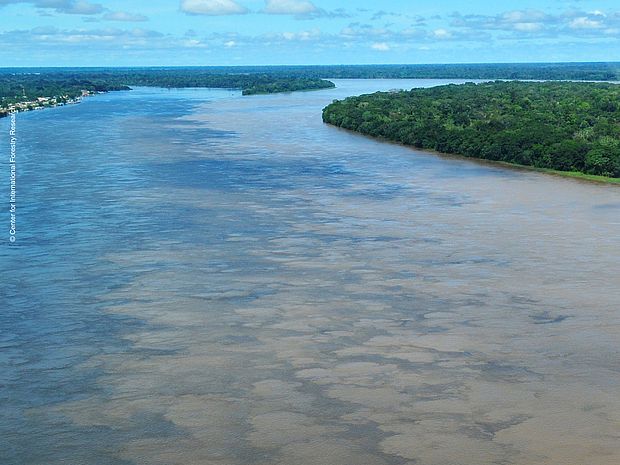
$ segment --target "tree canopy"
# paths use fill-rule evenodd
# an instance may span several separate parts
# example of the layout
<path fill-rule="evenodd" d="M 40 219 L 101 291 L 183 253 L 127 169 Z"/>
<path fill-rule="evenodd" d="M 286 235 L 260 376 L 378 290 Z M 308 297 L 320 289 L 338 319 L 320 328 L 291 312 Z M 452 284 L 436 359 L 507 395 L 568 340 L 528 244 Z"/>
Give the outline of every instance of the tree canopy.
<path fill-rule="evenodd" d="M 376 137 L 380 137 L 420 148 L 478 158 L 563 171 L 572 171 L 610 177 L 620 177 L 620 85 L 604 83 L 550 82 L 497 82 L 477 84 L 451 85 L 405 91 L 382 92 L 336 101 L 323 110 L 323 120 L 327 123 Z"/>
<path fill-rule="evenodd" d="M 154 69 L 148 68 L 120 69 L 100 69 L 78 68 L 76 69 L 26 69 L 0 70 L 0 110 L 11 104 L 36 100 L 40 97 L 57 97 L 66 96 L 69 100 L 80 96 L 84 90 L 91 92 L 103 92 L 121 90 L 129 90 L 131 86 L 145 86 L 171 88 L 179 88 L 200 87 L 241 89 L 244 95 L 267 93 L 292 92 L 302 90 L 315 90 L 335 87 L 332 82 L 314 77 L 290 76 L 284 73 L 217 73 L 205 68 L 170 68 Z"/>

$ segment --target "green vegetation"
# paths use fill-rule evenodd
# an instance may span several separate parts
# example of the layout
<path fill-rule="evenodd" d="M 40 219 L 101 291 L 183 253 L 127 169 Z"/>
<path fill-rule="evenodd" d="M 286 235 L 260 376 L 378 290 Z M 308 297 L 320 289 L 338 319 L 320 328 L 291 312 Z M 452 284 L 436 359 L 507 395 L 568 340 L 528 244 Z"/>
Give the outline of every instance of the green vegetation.
<path fill-rule="evenodd" d="M 70 102 L 86 94 L 119 90 L 127 90 L 132 86 L 148 86 L 174 88 L 203 87 L 241 89 L 244 95 L 312 90 L 334 87 L 326 78 L 408 78 L 558 80 L 620 80 L 620 63 L 531 63 L 527 64 L 459 64 L 437 65 L 338 65 L 316 66 L 267 66 L 155 68 L 0 68 L 0 116 L 4 116 L 10 108 L 27 109 Z M 49 99 L 43 104 L 36 99 Z"/>
<path fill-rule="evenodd" d="M 204 68 L 176 68 L 154 69 L 147 68 L 131 69 L 79 69 L 58 69 L 0 70 L 0 116 L 5 116 L 9 108 L 16 105 L 21 109 L 30 109 L 41 105 L 37 100 L 43 98 L 53 99 L 53 104 L 62 104 L 73 100 L 85 94 L 121 90 L 129 90 L 131 86 L 145 86 L 175 88 L 201 87 L 242 89 L 244 95 L 324 89 L 335 87 L 332 82 L 317 78 L 309 78 L 276 74 L 231 74 L 213 73 Z"/>
<path fill-rule="evenodd" d="M 208 68 L 209 72 L 216 73 L 262 73 L 295 77 L 339 79 L 398 79 L 405 78 L 428 79 L 470 79 L 493 80 L 497 79 L 516 80 L 565 80 L 620 81 L 620 63 L 614 62 L 606 63 L 511 63 L 489 64 L 412 64 L 390 65 L 331 65 L 309 66 L 231 67 Z"/>
<path fill-rule="evenodd" d="M 380 137 L 420 148 L 478 158 L 553 170 L 616 178 L 620 177 L 620 86 L 605 83 L 543 82 L 493 82 L 480 84 L 452 85 L 406 91 L 370 94 L 334 102 L 323 110 L 323 120 L 327 123 L 376 137 Z"/>
<path fill-rule="evenodd" d="M 26 102 L 34 102 L 41 97 L 56 98 L 58 103 L 64 103 L 82 96 L 84 90 L 90 93 L 117 90 L 130 90 L 126 85 L 105 82 L 101 80 L 78 77 L 68 77 L 62 78 L 32 74 L 0 74 L 0 113 L 11 105 Z"/>
<path fill-rule="evenodd" d="M 243 89 L 242 95 L 267 94 L 298 91 L 305 91 L 316 90 L 335 87 L 334 83 L 326 80 L 310 78 L 280 78 L 278 79 L 274 79 L 267 82 L 258 82 Z"/>
<path fill-rule="evenodd" d="M 524 63 L 518 64 L 378 65 L 277 66 L 267 66 L 155 68 L 0 68 L 0 113 L 11 104 L 32 102 L 41 97 L 55 98 L 60 103 L 79 97 L 84 90 L 90 93 L 117 90 L 126 90 L 131 86 L 149 86 L 175 88 L 190 87 L 201 87 L 241 89 L 244 95 L 322 89 L 334 86 L 324 78 L 411 78 L 480 79 L 561 80 L 620 80 L 620 63 Z"/>
<path fill-rule="evenodd" d="M 139 86 L 173 88 L 190 88 L 199 87 L 241 89 L 247 95 L 257 93 L 274 93 L 334 87 L 333 83 L 317 78 L 303 78 L 285 75 L 260 73 L 214 73 L 208 68 L 171 68 L 155 69 L 147 68 L 125 69 L 109 69 L 95 70 L 83 69 L 51 72 L 45 72 L 40 76 L 50 79 L 66 80 L 71 79 L 80 79 L 111 86 Z"/>
<path fill-rule="evenodd" d="M 581 80 L 604 81 L 620 80 L 620 62 L 595 62 L 593 63 L 510 63 L 488 64 L 407 64 L 385 65 L 306 65 L 284 66 L 219 66 L 197 67 L 119 68 L 12 68 L 0 69 L 0 76 L 4 73 L 37 73 L 49 75 L 61 72 L 94 76 L 105 75 L 123 76 L 144 79 L 165 79 L 187 81 L 197 78 L 201 80 L 205 76 L 236 76 L 240 78 L 244 76 L 267 76 L 271 78 L 354 79 L 406 78 L 433 79 L 472 79 L 493 80 L 497 79 L 518 80 Z"/>

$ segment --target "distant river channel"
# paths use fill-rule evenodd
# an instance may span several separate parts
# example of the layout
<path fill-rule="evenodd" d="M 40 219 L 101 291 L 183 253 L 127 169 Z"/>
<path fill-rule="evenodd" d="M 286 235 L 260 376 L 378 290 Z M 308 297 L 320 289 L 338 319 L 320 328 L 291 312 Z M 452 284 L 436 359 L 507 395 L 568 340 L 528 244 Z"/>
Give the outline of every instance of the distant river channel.
<path fill-rule="evenodd" d="M 244 97 L 237 91 L 202 89 L 170 90 L 142 88 L 86 98 L 81 104 L 16 115 L 15 243 L 9 241 L 9 118 L 0 119 L 3 180 L 0 249 L 0 465 L 616 465 L 620 463 L 620 187 L 590 183 L 429 153 L 375 140 L 322 124 L 321 109 L 335 99 L 382 90 L 434 86 L 456 81 L 422 80 L 336 80 L 336 90 Z"/>

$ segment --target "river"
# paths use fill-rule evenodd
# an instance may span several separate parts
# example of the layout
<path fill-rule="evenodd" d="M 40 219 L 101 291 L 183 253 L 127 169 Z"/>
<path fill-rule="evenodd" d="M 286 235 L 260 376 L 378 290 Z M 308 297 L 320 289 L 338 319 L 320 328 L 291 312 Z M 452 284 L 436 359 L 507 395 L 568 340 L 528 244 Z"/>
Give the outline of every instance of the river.
<path fill-rule="evenodd" d="M 337 89 L 289 94 L 243 97 L 237 91 L 144 89 L 94 96 L 77 105 L 17 115 L 17 243 L 8 245 L 9 210 L 1 213 L 6 235 L 0 247 L 0 410 L 0 462 L 4 465 L 584 465 L 618 465 L 620 456 L 620 188 L 436 155 L 374 140 L 322 124 L 320 110 L 334 99 L 380 90 L 438 85 L 447 81 L 336 80 Z M 8 120 L 0 121 L 0 141 L 8 154 Z"/>

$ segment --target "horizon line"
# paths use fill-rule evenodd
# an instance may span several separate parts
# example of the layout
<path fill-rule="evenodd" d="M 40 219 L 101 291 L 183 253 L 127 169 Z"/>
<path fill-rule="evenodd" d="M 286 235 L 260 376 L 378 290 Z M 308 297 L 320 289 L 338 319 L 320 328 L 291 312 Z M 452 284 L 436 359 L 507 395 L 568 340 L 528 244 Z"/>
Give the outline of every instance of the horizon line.
<path fill-rule="evenodd" d="M 0 70 L 15 69 L 64 69 L 68 68 L 91 69 L 101 68 L 112 69 L 143 68 L 231 68 L 255 67 L 257 68 L 264 67 L 315 67 L 338 66 L 416 66 L 454 66 L 477 65 L 530 65 L 541 64 L 564 65 L 579 64 L 620 65 L 620 61 L 532 61 L 528 62 L 463 62 L 441 63 L 354 63 L 350 64 L 342 63 L 316 64 L 240 64 L 228 65 L 224 64 L 212 65 L 167 65 L 163 64 L 157 65 L 103 65 L 83 66 L 75 65 L 53 66 L 0 66 Z"/>

